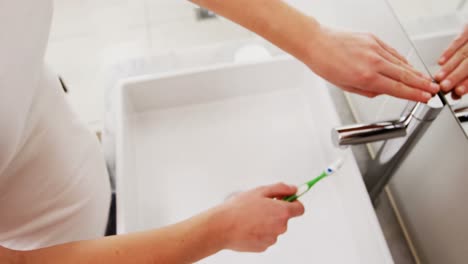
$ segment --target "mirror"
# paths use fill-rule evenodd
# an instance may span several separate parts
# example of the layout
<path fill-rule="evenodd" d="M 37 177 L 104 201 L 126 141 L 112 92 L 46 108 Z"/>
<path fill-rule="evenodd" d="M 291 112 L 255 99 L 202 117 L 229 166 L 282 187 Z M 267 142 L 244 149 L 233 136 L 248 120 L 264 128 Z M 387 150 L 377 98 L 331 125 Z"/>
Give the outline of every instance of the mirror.
<path fill-rule="evenodd" d="M 408 56 L 409 61 L 422 61 L 424 67 L 434 79 L 440 71 L 441 67 L 438 62 L 444 52 L 449 46 L 463 31 L 468 19 L 468 0 L 387 0 L 388 3 L 409 39 L 411 40 L 413 48 Z M 468 138 L 468 94 L 461 98 L 453 91 L 443 95 L 443 98 L 450 107 Z M 468 69 L 466 69 L 466 79 L 468 84 Z M 468 51 L 468 42 L 465 42 L 466 48 Z M 461 83 L 456 85 L 460 87 Z"/>

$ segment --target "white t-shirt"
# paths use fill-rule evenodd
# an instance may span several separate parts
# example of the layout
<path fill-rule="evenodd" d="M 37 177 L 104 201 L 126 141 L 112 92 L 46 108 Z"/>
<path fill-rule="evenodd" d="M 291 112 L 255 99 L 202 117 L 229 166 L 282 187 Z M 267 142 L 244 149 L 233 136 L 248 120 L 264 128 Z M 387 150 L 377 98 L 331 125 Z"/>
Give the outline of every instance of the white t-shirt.
<path fill-rule="evenodd" d="M 103 235 L 107 221 L 110 198 L 109 181 L 97 138 L 89 132 L 74 114 L 68 104 L 57 77 L 45 66 L 44 57 L 48 39 L 52 14 L 52 0 L 0 0 L 0 245 L 13 249 L 28 250 L 72 241 L 95 238 Z"/>

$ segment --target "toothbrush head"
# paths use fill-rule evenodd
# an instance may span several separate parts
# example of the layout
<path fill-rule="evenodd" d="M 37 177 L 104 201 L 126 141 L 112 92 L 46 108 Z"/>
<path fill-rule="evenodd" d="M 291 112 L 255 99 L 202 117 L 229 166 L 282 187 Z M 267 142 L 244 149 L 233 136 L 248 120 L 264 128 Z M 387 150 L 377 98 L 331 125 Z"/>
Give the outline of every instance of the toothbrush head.
<path fill-rule="evenodd" d="M 327 168 L 327 173 L 330 174 L 334 173 L 342 167 L 344 163 L 344 159 L 342 158 L 340 158 Z"/>

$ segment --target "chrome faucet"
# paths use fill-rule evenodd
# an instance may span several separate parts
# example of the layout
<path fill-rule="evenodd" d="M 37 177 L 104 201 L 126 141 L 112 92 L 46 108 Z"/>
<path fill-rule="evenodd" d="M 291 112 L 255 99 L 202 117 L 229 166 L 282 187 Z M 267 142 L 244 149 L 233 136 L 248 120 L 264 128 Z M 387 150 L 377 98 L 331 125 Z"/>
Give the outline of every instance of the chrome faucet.
<path fill-rule="evenodd" d="M 363 144 L 395 138 L 403 137 L 407 135 L 409 126 L 414 122 L 429 121 L 433 121 L 440 111 L 440 108 L 436 107 L 430 107 L 424 104 L 410 102 L 407 106 L 401 118 L 397 120 L 377 122 L 370 124 L 360 124 L 341 127 L 332 130 L 332 134 L 333 142 L 338 146 L 343 146 Z M 434 110 L 439 109 L 439 111 Z"/>
<path fill-rule="evenodd" d="M 374 160 L 370 162 L 368 170 L 364 176 L 366 180 L 366 186 L 373 201 L 375 201 L 392 177 L 395 171 L 412 148 L 425 131 L 442 110 L 445 101 L 441 96 L 433 98 L 428 104 L 409 102 L 404 111 L 401 118 L 397 120 L 378 122 L 371 124 L 355 125 L 336 128 L 332 130 L 332 137 L 336 146 L 345 146 L 370 143 L 380 141 L 385 141 L 383 145 L 378 152 Z"/>

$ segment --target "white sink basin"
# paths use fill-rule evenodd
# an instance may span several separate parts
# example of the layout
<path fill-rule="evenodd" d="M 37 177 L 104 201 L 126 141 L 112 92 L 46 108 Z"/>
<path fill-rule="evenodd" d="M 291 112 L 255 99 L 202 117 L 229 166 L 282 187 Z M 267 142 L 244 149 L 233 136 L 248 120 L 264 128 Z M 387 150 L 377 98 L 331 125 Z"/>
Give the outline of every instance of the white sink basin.
<path fill-rule="evenodd" d="M 278 244 L 261 254 L 249 254 L 224 251 L 200 263 L 318 263 L 377 264 L 393 262 L 354 159 L 350 152 L 337 150 L 332 145 L 329 134 L 332 127 L 340 125 L 324 82 L 300 63 L 288 57 L 253 64 L 223 65 L 205 69 L 159 76 L 147 76 L 128 80 L 121 84 L 121 109 L 117 139 L 117 212 L 118 234 L 161 227 L 184 219 L 222 202 L 232 193 L 279 181 L 300 184 L 318 175 L 328 164 L 341 155 L 346 155 L 346 162 L 340 173 L 320 183 L 302 199 L 307 211 L 303 217 L 291 221 L 288 233 L 281 237 Z"/>

